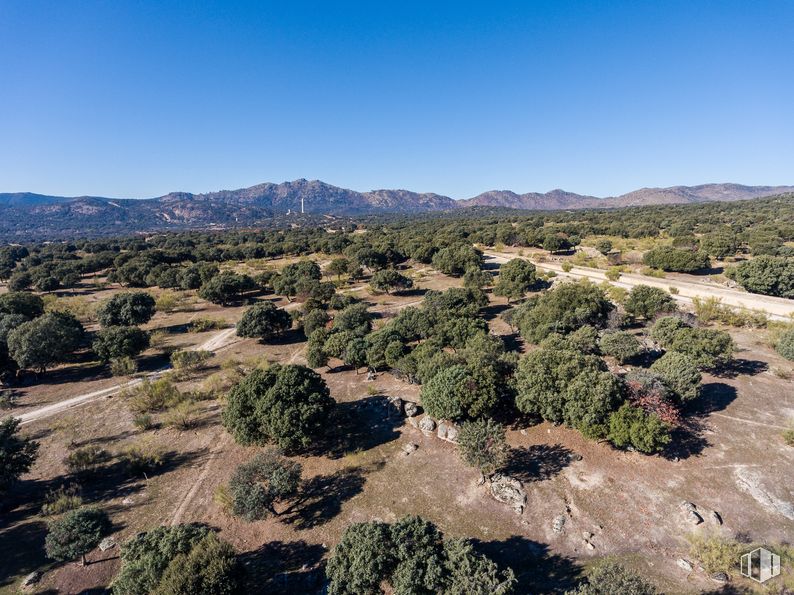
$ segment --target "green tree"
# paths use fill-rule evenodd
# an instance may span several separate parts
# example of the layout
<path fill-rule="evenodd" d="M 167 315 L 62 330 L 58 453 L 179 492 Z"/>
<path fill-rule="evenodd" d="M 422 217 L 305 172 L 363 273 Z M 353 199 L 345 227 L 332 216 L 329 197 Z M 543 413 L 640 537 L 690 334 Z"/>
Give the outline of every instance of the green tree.
<path fill-rule="evenodd" d="M 286 458 L 276 449 L 268 449 L 257 454 L 249 461 L 238 466 L 229 483 L 232 500 L 232 510 L 234 514 L 250 522 L 263 519 L 270 515 L 278 515 L 274 505 L 293 496 L 297 493 L 301 475 L 301 465 Z"/>
<path fill-rule="evenodd" d="M 606 332 L 600 339 L 599 344 L 601 350 L 604 355 L 612 356 L 622 364 L 628 360 L 638 355 L 642 352 L 642 346 L 637 338 L 629 332 L 623 331 Z"/>
<path fill-rule="evenodd" d="M 401 274 L 396 269 L 382 269 L 374 273 L 370 283 L 371 287 L 376 291 L 390 293 L 394 290 L 402 291 L 413 287 L 413 281 L 409 278 Z"/>
<path fill-rule="evenodd" d="M 471 289 L 480 290 L 493 284 L 493 277 L 491 274 L 476 267 L 469 267 L 463 276 L 464 287 Z"/>
<path fill-rule="evenodd" d="M 239 300 L 243 293 L 250 291 L 256 288 L 256 283 L 249 275 L 241 275 L 228 271 L 218 274 L 202 284 L 198 292 L 199 297 L 210 302 L 224 306 L 226 306 L 233 301 Z"/>
<path fill-rule="evenodd" d="M 630 446 L 641 452 L 649 454 L 662 450 L 671 440 L 669 427 L 661 421 L 656 414 L 648 413 L 641 408 L 626 403 L 609 417 L 609 440 L 619 448 Z"/>
<path fill-rule="evenodd" d="M 125 292 L 116 294 L 99 306 L 97 314 L 101 326 L 134 326 L 144 324 L 150 320 L 155 312 L 155 299 L 146 292 L 138 291 L 136 292 Z"/>
<path fill-rule="evenodd" d="M 102 538 L 110 532 L 111 522 L 106 512 L 94 507 L 88 507 L 69 511 L 61 518 L 53 521 L 49 524 L 45 544 L 47 556 L 58 561 L 69 561 L 80 557 L 82 565 L 86 566 L 86 554 L 100 543 Z"/>
<path fill-rule="evenodd" d="M 450 420 L 454 420 L 466 417 L 476 417 L 488 413 L 496 404 L 498 397 L 496 390 L 494 379 L 486 376 L 475 376 L 468 367 L 461 365 L 453 365 L 438 372 L 423 385 L 421 393 L 422 404 L 428 414 L 433 417 Z"/>
<path fill-rule="evenodd" d="M 659 591 L 649 582 L 637 574 L 612 561 L 603 561 L 590 571 L 586 582 L 575 589 L 566 593 L 566 595 L 658 595 Z"/>
<path fill-rule="evenodd" d="M 358 369 L 367 364 L 367 343 L 365 339 L 359 338 L 353 338 L 348 343 L 345 349 L 344 358 L 344 363 L 349 366 L 354 367 L 358 375 Z"/>
<path fill-rule="evenodd" d="M 509 453 L 509 447 L 506 442 L 504 426 L 493 420 L 489 418 L 464 422 L 460 430 L 458 438 L 459 446 L 462 458 L 469 465 L 478 469 L 483 476 L 490 476 L 504 466 L 507 461 Z"/>
<path fill-rule="evenodd" d="M 44 313 L 44 305 L 42 300 L 39 296 L 25 292 L 18 292 L 10 291 L 7 293 L 0 295 L 0 314 L 15 314 L 22 315 L 29 319 L 37 318 Z"/>
<path fill-rule="evenodd" d="M 445 274 L 456 277 L 460 277 L 470 268 L 481 268 L 482 262 L 482 254 L 471 245 L 464 243 L 457 243 L 441 249 L 433 256 L 432 261 L 433 266 L 440 271 Z"/>
<path fill-rule="evenodd" d="M 319 328 L 312 332 L 307 343 L 306 356 L 308 365 L 313 368 L 317 368 L 328 365 L 329 355 L 325 350 L 325 344 L 330 334 L 328 330 L 324 328 Z"/>
<path fill-rule="evenodd" d="M 656 320 L 650 331 L 650 337 L 662 346 L 667 347 L 673 343 L 676 333 L 680 330 L 690 326 L 680 318 L 676 316 L 665 316 Z"/>
<path fill-rule="evenodd" d="M 4 496 L 9 489 L 19 478 L 23 474 L 29 471 L 36 458 L 39 447 L 38 443 L 29 438 L 19 437 L 18 432 L 20 420 L 13 417 L 7 417 L 0 422 L 0 496 Z"/>
<path fill-rule="evenodd" d="M 304 334 L 308 339 L 315 330 L 324 328 L 331 320 L 327 313 L 324 310 L 317 308 L 311 310 L 303 317 L 302 326 Z"/>
<path fill-rule="evenodd" d="M 605 256 L 612 251 L 613 245 L 611 241 L 607 239 L 602 239 L 597 242 L 595 246 L 596 250 Z"/>
<path fill-rule="evenodd" d="M 143 351 L 149 346 L 150 338 L 147 332 L 137 327 L 125 326 L 109 326 L 98 331 L 92 345 L 93 352 L 103 361 L 108 362 L 113 359 L 125 357 L 134 357 Z"/>
<path fill-rule="evenodd" d="M 672 341 L 669 345 L 669 349 L 689 356 L 693 362 L 698 368 L 705 369 L 713 368 L 726 363 L 732 359 L 735 346 L 731 337 L 727 332 L 714 329 L 689 327 L 678 330 L 675 334 Z"/>
<path fill-rule="evenodd" d="M 677 307 L 671 295 L 662 289 L 645 285 L 636 285 L 630 292 L 623 305 L 626 312 L 630 315 L 636 318 L 642 318 L 649 320 L 661 313 L 667 313 L 675 311 Z"/>
<path fill-rule="evenodd" d="M 329 580 L 328 589 L 329 595 L 375 595 L 381 592 L 380 584 L 391 575 L 396 563 L 392 545 L 390 528 L 387 524 L 379 522 L 364 522 L 350 525 L 346 528 L 339 543 L 335 547 L 326 567 L 326 574 Z"/>
<path fill-rule="evenodd" d="M 740 285 L 748 291 L 754 293 L 790 298 L 794 298 L 794 258 L 763 255 L 741 263 L 730 272 L 730 276 Z"/>
<path fill-rule="evenodd" d="M 733 255 L 737 252 L 738 246 L 736 235 L 733 231 L 726 229 L 707 234 L 702 237 L 700 241 L 700 249 L 711 256 L 720 259 Z"/>
<path fill-rule="evenodd" d="M 503 571 L 490 559 L 476 553 L 471 543 L 466 540 L 452 539 L 445 542 L 446 569 L 447 573 L 446 587 L 442 594 L 447 595 L 508 595 L 513 592 L 516 581 L 513 571 L 509 568 Z"/>
<path fill-rule="evenodd" d="M 276 365 L 266 370 L 255 370 L 236 385 L 229 393 L 223 415 L 224 424 L 238 442 L 244 444 L 263 444 L 271 441 L 287 451 L 308 446 L 322 433 L 334 404 L 324 380 L 314 370 L 298 365 Z"/>
<path fill-rule="evenodd" d="M 169 563 L 152 595 L 235 595 L 242 592 L 242 583 L 241 579 L 242 569 L 232 546 L 219 538 L 213 533 L 208 533 L 192 547 L 189 553 L 179 553 Z"/>
<path fill-rule="evenodd" d="M 72 315 L 58 312 L 52 312 L 20 325 L 8 333 L 8 349 L 11 356 L 20 368 L 33 368 L 42 373 L 52 364 L 64 361 L 65 357 L 79 347 L 84 337 L 84 328 Z"/>
<path fill-rule="evenodd" d="M 776 351 L 783 357 L 789 360 L 794 360 L 794 328 L 793 328 L 786 331 L 780 336 L 775 345 Z"/>
<path fill-rule="evenodd" d="M 326 267 L 326 273 L 329 275 L 335 275 L 339 280 L 342 275 L 349 273 L 351 266 L 351 262 L 348 258 L 340 257 L 332 260 Z"/>
<path fill-rule="evenodd" d="M 405 516 L 390 527 L 390 537 L 393 544 L 396 563 L 389 582 L 392 584 L 395 593 L 408 593 L 420 595 L 432 595 L 443 592 L 445 580 L 445 557 L 443 535 L 434 524 L 417 516 Z"/>
<path fill-rule="evenodd" d="M 353 336 L 363 337 L 369 333 L 372 327 L 372 315 L 367 309 L 367 305 L 363 303 L 357 303 L 346 307 L 334 317 L 333 326 L 334 331 L 349 331 Z"/>
<path fill-rule="evenodd" d="M 669 246 L 660 246 L 645 253 L 643 257 L 643 261 L 647 266 L 665 271 L 690 273 L 695 271 L 709 268 L 710 262 L 707 254 L 703 252 L 676 248 Z"/>
<path fill-rule="evenodd" d="M 258 338 L 265 342 L 280 336 L 291 327 L 292 320 L 288 312 L 277 307 L 269 301 L 256 303 L 245 311 L 237 325 L 237 333 L 239 337 Z"/>
<path fill-rule="evenodd" d="M 499 276 L 496 284 L 494 288 L 494 294 L 506 297 L 508 302 L 512 299 L 519 299 L 531 288 L 536 281 L 536 267 L 525 259 L 512 259 L 500 267 Z"/>
<path fill-rule="evenodd" d="M 702 377 L 694 361 L 687 355 L 671 351 L 666 353 L 651 366 L 651 371 L 660 377 L 663 381 L 681 401 L 687 401 L 696 398 L 699 394 Z"/>

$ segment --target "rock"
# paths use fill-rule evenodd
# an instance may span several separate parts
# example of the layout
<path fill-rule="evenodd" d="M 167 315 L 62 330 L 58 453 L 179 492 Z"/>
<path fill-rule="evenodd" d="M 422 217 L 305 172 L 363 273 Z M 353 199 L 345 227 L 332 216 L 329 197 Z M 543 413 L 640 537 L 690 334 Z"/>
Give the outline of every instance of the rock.
<path fill-rule="evenodd" d="M 728 575 L 724 572 L 718 572 L 711 574 L 710 578 L 715 581 L 721 583 L 725 583 L 729 581 L 729 579 Z"/>
<path fill-rule="evenodd" d="M 569 457 L 569 461 L 573 462 L 577 462 L 583 460 L 583 458 L 581 454 L 576 453 L 572 453 Z"/>
<path fill-rule="evenodd" d="M 407 417 L 413 417 L 417 415 L 419 411 L 417 404 L 409 401 L 405 401 L 403 406 L 404 412 Z"/>
<path fill-rule="evenodd" d="M 375 380 L 375 376 L 374 372 L 370 370 L 367 373 L 366 381 L 373 381 Z"/>
<path fill-rule="evenodd" d="M 564 530 L 564 526 L 566 522 L 566 517 L 563 515 L 559 515 L 553 519 L 552 528 L 555 533 L 562 533 Z"/>
<path fill-rule="evenodd" d="M 718 525 L 722 525 L 723 521 L 720 514 L 716 511 L 711 511 L 710 516 L 710 518 L 714 523 Z"/>
<path fill-rule="evenodd" d="M 527 435 L 527 431 L 525 429 L 521 429 L 523 430 L 520 430 L 521 435 L 527 436 L 525 435 Z"/>
<path fill-rule="evenodd" d="M 425 416 L 420 420 L 418 425 L 419 429 L 424 432 L 429 433 L 435 430 L 436 424 L 434 420 L 430 416 Z"/>
<path fill-rule="evenodd" d="M 594 534 L 588 531 L 583 531 L 582 535 L 583 535 L 584 540 L 590 540 L 593 536 L 594 538 Z"/>
<path fill-rule="evenodd" d="M 586 540 L 585 543 L 586 547 L 591 550 L 593 550 L 595 549 L 595 545 L 591 543 L 592 542 Z"/>
<path fill-rule="evenodd" d="M 437 434 L 438 438 L 443 439 L 447 439 L 448 423 L 443 421 L 439 421 L 437 428 Z"/>
<path fill-rule="evenodd" d="M 409 443 L 404 446 L 403 445 L 402 451 L 403 451 L 405 455 L 409 455 L 416 451 L 418 449 L 418 445 L 414 443 Z"/>
<path fill-rule="evenodd" d="M 688 561 L 684 559 L 678 559 L 676 563 L 679 567 L 688 572 L 692 572 L 693 568 L 692 564 Z"/>
<path fill-rule="evenodd" d="M 107 537 L 102 539 L 98 546 L 101 551 L 106 551 L 113 548 L 117 545 L 116 541 L 111 537 Z"/>
<path fill-rule="evenodd" d="M 683 502 L 679 505 L 684 511 L 689 512 L 693 512 L 697 509 L 696 505 L 690 502 L 686 501 L 681 501 Z"/>
<path fill-rule="evenodd" d="M 38 583 L 41 579 L 43 575 L 42 571 L 36 570 L 25 576 L 22 581 L 21 585 L 24 587 L 30 586 Z"/>
<path fill-rule="evenodd" d="M 392 412 L 396 412 L 401 414 L 403 409 L 403 402 L 401 398 L 396 396 L 388 397 L 388 401 Z"/>
<path fill-rule="evenodd" d="M 131 498 L 129 497 L 122 499 L 122 504 L 128 506 L 133 504 L 134 502 L 135 501 Z"/>
<path fill-rule="evenodd" d="M 509 505 L 518 512 L 519 507 L 523 513 L 523 508 L 526 502 L 527 496 L 520 481 L 507 475 L 496 474 L 491 478 L 490 489 L 491 495 L 498 501 Z"/>
<path fill-rule="evenodd" d="M 448 441 L 457 443 L 458 437 L 459 432 L 457 427 L 451 424 L 447 428 L 447 436 L 446 438 Z"/>
<path fill-rule="evenodd" d="M 695 525 L 698 525 L 703 522 L 703 519 L 697 512 L 693 511 L 689 511 L 687 515 L 687 520 L 688 518 L 689 522 Z"/>

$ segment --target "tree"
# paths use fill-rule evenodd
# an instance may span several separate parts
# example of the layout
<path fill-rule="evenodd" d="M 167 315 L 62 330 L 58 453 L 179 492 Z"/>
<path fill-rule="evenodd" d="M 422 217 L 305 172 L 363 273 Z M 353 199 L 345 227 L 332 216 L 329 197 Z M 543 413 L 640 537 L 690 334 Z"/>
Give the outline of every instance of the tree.
<path fill-rule="evenodd" d="M 463 276 L 463 282 L 465 288 L 480 290 L 493 284 L 493 277 L 491 274 L 476 267 L 469 267 Z"/>
<path fill-rule="evenodd" d="M 162 526 L 146 532 L 137 534 L 120 547 L 121 569 L 113 581 L 112 588 L 114 595 L 139 595 L 143 593 L 152 593 L 159 585 L 164 573 L 172 561 L 180 555 L 189 554 L 195 545 L 204 539 L 211 532 L 207 526 L 196 524 L 181 524 L 171 527 Z"/>
<path fill-rule="evenodd" d="M 268 341 L 280 336 L 291 327 L 292 319 L 287 311 L 276 307 L 273 303 L 267 301 L 256 304 L 245 311 L 237 325 L 237 335 L 243 337 L 258 338 L 264 341 Z"/>
<path fill-rule="evenodd" d="M 382 269 L 374 273 L 370 285 L 376 291 L 390 293 L 395 289 L 400 291 L 410 289 L 413 285 L 413 281 L 409 278 L 401 274 L 396 269 Z"/>
<path fill-rule="evenodd" d="M 495 378 L 484 375 L 476 378 L 469 367 L 458 364 L 441 370 L 423 385 L 421 393 L 422 405 L 430 416 L 442 419 L 453 420 L 465 417 L 476 417 L 488 413 L 496 404 L 498 397 L 495 385 Z"/>
<path fill-rule="evenodd" d="M 22 292 L 29 289 L 33 283 L 32 276 L 27 271 L 19 271 L 12 274 L 8 282 L 8 288 L 10 292 Z"/>
<path fill-rule="evenodd" d="M 518 311 L 514 317 L 522 337 L 533 343 L 538 343 L 551 333 L 567 334 L 586 324 L 598 328 L 605 326 L 609 313 L 614 309 L 601 288 L 587 282 L 566 282 L 534 299 L 529 300 L 517 308 Z"/>
<path fill-rule="evenodd" d="M 482 264 L 482 254 L 469 244 L 463 243 L 457 243 L 441 249 L 433 256 L 432 261 L 433 266 L 440 271 L 445 274 L 456 277 L 460 277 L 470 268 L 481 268 Z"/>
<path fill-rule="evenodd" d="M 505 431 L 503 426 L 494 420 L 489 418 L 465 422 L 461 427 L 458 438 L 459 446 L 463 460 L 469 465 L 478 469 L 483 476 L 490 476 L 504 466 L 508 458 L 509 450 L 505 437 Z"/>
<path fill-rule="evenodd" d="M 650 369 L 653 373 L 657 374 L 681 401 L 687 401 L 696 398 L 699 394 L 702 377 L 695 363 L 689 356 L 671 350 L 653 363 Z"/>
<path fill-rule="evenodd" d="M 0 422 L 0 496 L 4 496 L 9 489 L 19 478 L 23 474 L 29 471 L 36 458 L 39 447 L 38 443 L 28 438 L 23 438 L 18 435 L 20 420 L 13 417 L 8 417 Z"/>
<path fill-rule="evenodd" d="M 647 266 L 665 271 L 690 273 L 695 271 L 709 268 L 710 262 L 707 254 L 703 252 L 676 248 L 669 246 L 660 246 L 645 253 L 643 257 L 643 261 Z"/>
<path fill-rule="evenodd" d="M 364 522 L 349 525 L 345 530 L 340 541 L 335 547 L 326 567 L 326 574 L 329 580 L 328 591 L 329 595 L 373 595 L 381 592 L 380 583 L 391 574 L 396 562 L 394 557 L 389 525 L 379 522 Z"/>
<path fill-rule="evenodd" d="M 783 357 L 789 360 L 794 360 L 794 327 L 781 334 L 775 345 L 776 351 Z"/>
<path fill-rule="evenodd" d="M 306 353 L 306 357 L 308 365 L 313 368 L 318 368 L 327 365 L 329 359 L 329 355 L 325 350 L 325 344 L 330 333 L 326 328 L 319 328 L 312 332 L 307 343 Z"/>
<path fill-rule="evenodd" d="M 672 344 L 676 334 L 679 330 L 690 327 L 685 321 L 676 316 L 665 316 L 656 320 L 650 331 L 650 337 L 662 346 L 667 347 Z"/>
<path fill-rule="evenodd" d="M 241 575 L 242 569 L 232 546 L 217 537 L 215 533 L 208 533 L 192 547 L 188 554 L 179 553 L 171 560 L 163 573 L 157 588 L 152 591 L 152 595 L 234 595 L 242 592 Z"/>
<path fill-rule="evenodd" d="M 642 318 L 649 320 L 653 318 L 660 313 L 667 313 L 675 311 L 677 307 L 671 295 L 662 289 L 645 285 L 637 285 L 632 289 L 623 305 L 626 312 L 636 318 Z"/>
<path fill-rule="evenodd" d="M 339 280 L 342 275 L 346 274 L 350 271 L 351 265 L 351 261 L 343 257 L 333 259 L 327 266 L 325 272 L 329 275 L 335 275 Z"/>
<path fill-rule="evenodd" d="M 567 595 L 658 595 L 658 592 L 653 585 L 637 574 L 624 568 L 615 562 L 606 560 L 600 563 L 589 573 L 586 583 L 565 594 Z"/>
<path fill-rule="evenodd" d="M 94 507 L 88 507 L 69 511 L 61 518 L 51 522 L 48 526 L 48 532 L 45 542 L 47 556 L 58 561 L 69 561 L 81 557 L 82 566 L 86 566 L 86 554 L 92 549 L 98 545 L 102 538 L 110 532 L 111 522 L 106 512 Z"/>
<path fill-rule="evenodd" d="M 318 264 L 310 260 L 304 260 L 290 264 L 284 267 L 279 275 L 273 278 L 272 283 L 273 288 L 276 293 L 284 296 L 290 298 L 307 291 L 307 289 L 319 284 L 319 282 L 322 278 L 322 273 Z"/>
<path fill-rule="evenodd" d="M 316 308 L 309 311 L 303 318 L 302 325 L 303 331 L 306 337 L 310 337 L 313 332 L 318 329 L 325 328 L 328 323 L 331 319 L 325 311 L 319 308 Z"/>
<path fill-rule="evenodd" d="M 137 327 L 125 326 L 110 326 L 99 330 L 92 344 L 93 351 L 102 361 L 107 362 L 113 359 L 125 357 L 134 357 L 143 351 L 149 346 L 150 338 L 147 332 Z"/>
<path fill-rule="evenodd" d="M 227 306 L 231 302 L 239 299 L 243 293 L 250 291 L 256 288 L 256 283 L 249 275 L 241 275 L 228 271 L 218 274 L 202 284 L 198 292 L 199 297 L 210 302 L 223 306 Z"/>
<path fill-rule="evenodd" d="M 281 453 L 274 449 L 268 449 L 257 454 L 249 461 L 238 466 L 231 479 L 229 485 L 232 498 L 232 510 L 234 514 L 250 522 L 263 519 L 270 515 L 278 515 L 274 504 L 296 495 L 301 475 L 301 465 L 283 457 Z"/>
<path fill-rule="evenodd" d="M 513 592 L 516 581 L 513 571 L 509 569 L 502 571 L 490 558 L 477 554 L 470 541 L 459 539 L 453 539 L 445 541 L 444 550 L 446 559 L 445 568 L 447 572 L 446 588 L 443 595 L 508 595 Z"/>
<path fill-rule="evenodd" d="M 97 313 L 98 319 L 102 326 L 135 326 L 144 324 L 150 320 L 155 312 L 155 299 L 147 293 L 142 291 L 135 292 L 125 292 L 116 294 L 100 306 Z"/>
<path fill-rule="evenodd" d="M 242 380 L 230 391 L 223 414 L 223 423 L 240 444 L 264 444 L 271 441 L 287 451 L 308 446 L 322 433 L 334 404 L 324 380 L 314 370 L 298 365 L 275 365 L 266 370 L 257 369 Z"/>
<path fill-rule="evenodd" d="M 522 259 L 512 259 L 500 267 L 499 276 L 496 284 L 494 288 L 494 294 L 501 296 L 507 297 L 508 302 L 512 299 L 519 299 L 529 290 L 536 281 L 536 269 L 534 265 L 526 260 Z"/>
<path fill-rule="evenodd" d="M 733 255 L 737 252 L 738 246 L 736 235 L 734 232 L 728 229 L 723 229 L 703 236 L 700 241 L 700 249 L 711 256 L 720 259 Z"/>
<path fill-rule="evenodd" d="M 749 292 L 767 295 L 794 298 L 794 258 L 779 257 L 763 255 L 741 263 L 736 268 L 731 270 L 729 274 L 735 281 Z"/>
<path fill-rule="evenodd" d="M 601 350 L 604 355 L 612 356 L 621 364 L 638 355 L 642 352 L 642 346 L 637 338 L 629 332 L 623 331 L 606 332 L 600 339 L 599 344 Z"/>
<path fill-rule="evenodd" d="M 432 523 L 417 516 L 406 516 L 390 526 L 390 538 L 393 545 L 396 563 L 389 581 L 393 587 L 395 593 L 435 594 L 443 591 L 445 579 L 445 556 L 442 532 Z"/>
<path fill-rule="evenodd" d="M 82 325 L 72 315 L 58 312 L 50 312 L 34 320 L 26 322 L 9 332 L 8 339 L 8 346 L 9 354 L 20 368 L 34 368 L 43 374 L 48 366 L 63 361 L 65 357 L 79 347 L 83 339 L 84 333 Z"/>
<path fill-rule="evenodd" d="M 619 448 L 630 446 L 641 452 L 649 454 L 662 450 L 671 440 L 669 427 L 661 421 L 657 415 L 645 412 L 642 408 L 626 403 L 609 416 L 609 440 Z"/>
<path fill-rule="evenodd" d="M 37 295 L 25 292 L 18 292 L 10 291 L 7 293 L 0 295 L 0 313 L 5 314 L 15 314 L 22 315 L 29 319 L 33 319 L 41 316 L 44 312 L 44 304 L 42 299 Z"/>
<path fill-rule="evenodd" d="M 346 346 L 343 359 L 345 364 L 354 368 L 358 375 L 358 369 L 366 365 L 367 363 L 367 343 L 365 339 L 359 338 L 353 338 Z"/>
<path fill-rule="evenodd" d="M 605 256 L 612 251 L 613 245 L 611 241 L 607 239 L 602 239 L 597 242 L 595 246 L 596 250 Z"/>
<path fill-rule="evenodd" d="M 570 249 L 571 245 L 564 237 L 558 234 L 549 234 L 544 237 L 542 244 L 543 249 L 548 251 L 554 253 Z"/>
<path fill-rule="evenodd" d="M 363 303 L 356 303 L 346 307 L 334 317 L 333 328 L 334 332 L 343 331 L 349 331 L 353 336 L 363 337 L 369 333 L 372 327 L 372 314 L 368 312 L 367 305 Z"/>

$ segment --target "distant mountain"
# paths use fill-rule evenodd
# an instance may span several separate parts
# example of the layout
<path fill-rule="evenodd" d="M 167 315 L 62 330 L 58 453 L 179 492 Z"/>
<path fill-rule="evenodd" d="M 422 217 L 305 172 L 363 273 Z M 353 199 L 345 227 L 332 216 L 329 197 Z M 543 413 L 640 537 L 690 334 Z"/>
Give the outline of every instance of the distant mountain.
<path fill-rule="evenodd" d="M 0 193 L 0 239 L 7 241 L 24 241 L 127 234 L 152 231 L 268 225 L 290 213 L 300 213 L 302 205 L 306 215 L 350 216 L 386 213 L 416 213 L 451 210 L 469 207 L 503 207 L 527 210 L 546 210 L 596 208 L 613 208 L 644 205 L 740 200 L 793 192 L 794 186 L 745 186 L 734 184 L 710 184 L 691 187 L 645 188 L 616 197 L 601 198 L 556 190 L 546 193 L 517 194 L 508 190 L 486 192 L 470 199 L 458 200 L 432 193 L 418 193 L 405 190 L 379 190 L 359 192 L 330 185 L 320 181 L 299 180 L 279 184 L 265 183 L 248 188 L 199 194 L 175 192 L 157 198 L 135 199 L 117 199 L 84 196 L 71 198 L 27 193 Z"/>

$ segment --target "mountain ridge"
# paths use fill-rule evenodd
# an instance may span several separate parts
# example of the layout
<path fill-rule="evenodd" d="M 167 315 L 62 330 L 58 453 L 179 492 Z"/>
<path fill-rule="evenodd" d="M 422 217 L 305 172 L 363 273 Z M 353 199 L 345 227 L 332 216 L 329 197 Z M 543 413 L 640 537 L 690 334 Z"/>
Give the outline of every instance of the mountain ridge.
<path fill-rule="evenodd" d="M 394 213 L 409 214 L 436 211 L 448 211 L 470 207 L 502 207 L 526 210 L 562 210 L 592 208 L 618 208 L 632 206 L 742 200 L 794 192 L 794 186 L 750 186 L 728 183 L 704 184 L 696 186 L 675 186 L 664 188 L 642 188 L 619 196 L 602 198 L 555 189 L 545 193 L 532 192 L 521 194 L 508 190 L 491 190 L 467 199 L 456 200 L 440 194 L 399 189 L 382 189 L 360 192 L 339 187 L 317 180 L 300 179 L 281 183 L 264 183 L 245 188 L 204 193 L 172 192 L 159 197 L 134 199 L 91 196 L 64 197 L 26 192 L 0 193 L 0 238 L 56 238 L 103 235 L 210 227 L 251 226 L 268 222 L 287 213 L 300 213 L 302 205 L 307 214 L 329 216 L 349 216 Z"/>

